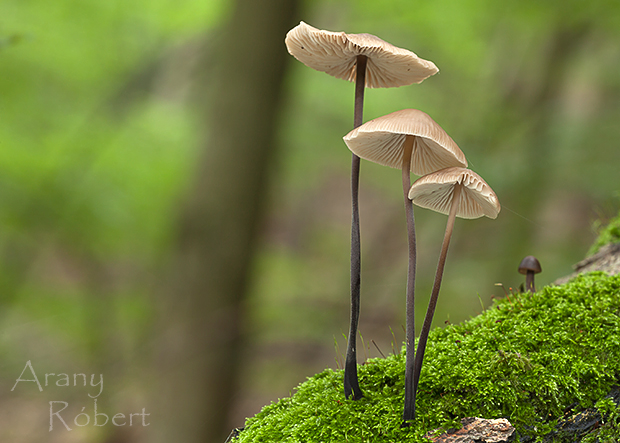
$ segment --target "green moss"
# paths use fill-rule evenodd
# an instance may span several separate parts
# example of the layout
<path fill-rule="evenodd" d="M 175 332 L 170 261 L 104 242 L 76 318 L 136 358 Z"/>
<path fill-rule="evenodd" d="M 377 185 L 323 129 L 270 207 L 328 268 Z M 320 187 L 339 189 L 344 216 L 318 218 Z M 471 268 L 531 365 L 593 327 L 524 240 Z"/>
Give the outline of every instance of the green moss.
<path fill-rule="evenodd" d="M 620 441 L 620 407 L 610 398 L 605 398 L 597 402 L 595 406 L 602 418 L 602 426 L 594 433 L 585 437 L 582 443 L 612 442 L 616 442 Z"/>
<path fill-rule="evenodd" d="M 600 248 L 608 244 L 620 242 L 620 213 L 615 218 L 611 219 L 608 224 L 603 227 L 601 227 L 599 223 L 594 226 L 595 230 L 598 232 L 598 236 L 588 252 L 588 256 L 595 254 Z"/>
<path fill-rule="evenodd" d="M 426 431 L 457 426 L 461 417 L 508 418 L 522 435 L 541 435 L 550 430 L 567 406 L 575 403 L 584 408 L 594 406 L 618 380 L 620 368 L 620 276 L 607 277 L 604 273 L 592 273 L 575 279 L 565 285 L 545 288 L 535 294 L 516 294 L 497 302 L 482 314 L 464 323 L 436 329 L 431 332 L 420 381 L 415 425 L 404 429 L 400 428 L 404 393 L 404 354 L 369 360 L 359 368 L 360 383 L 366 396 L 359 401 L 345 400 L 342 390 L 343 371 L 327 370 L 310 378 L 297 387 L 295 394 L 270 405 L 248 421 L 237 442 L 422 442 Z"/>

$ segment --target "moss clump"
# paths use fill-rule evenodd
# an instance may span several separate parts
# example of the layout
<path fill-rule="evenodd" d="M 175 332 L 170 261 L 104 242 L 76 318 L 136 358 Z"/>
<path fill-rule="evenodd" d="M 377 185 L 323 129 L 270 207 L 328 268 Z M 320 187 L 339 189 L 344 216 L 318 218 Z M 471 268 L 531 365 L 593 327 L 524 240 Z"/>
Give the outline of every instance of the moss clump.
<path fill-rule="evenodd" d="M 422 442 L 424 434 L 430 430 L 457 426 L 460 418 L 470 416 L 493 418 L 505 417 L 513 423 L 521 435 L 542 435 L 550 431 L 567 406 L 578 403 L 581 408 L 591 407 L 608 393 L 620 374 L 620 276 L 607 277 L 604 273 L 592 273 L 575 279 L 562 286 L 547 287 L 534 294 L 516 294 L 497 302 L 482 314 L 464 323 L 435 329 L 431 333 L 420 381 L 417 405 L 417 422 L 409 428 L 400 428 L 404 391 L 404 354 L 394 355 L 384 359 L 372 359 L 359 368 L 360 381 L 366 396 L 359 401 L 345 400 L 342 391 L 343 371 L 327 370 L 310 378 L 299 386 L 294 395 L 267 406 L 258 414 L 248 420 L 237 442 Z"/>
<path fill-rule="evenodd" d="M 608 224 L 603 227 L 597 224 L 595 228 L 598 233 L 598 236 L 588 252 L 588 256 L 595 254 L 599 249 L 608 244 L 620 242 L 620 213 L 615 218 L 611 219 Z"/>
<path fill-rule="evenodd" d="M 611 398 L 607 397 L 598 401 L 595 406 L 601 418 L 601 427 L 597 429 L 591 434 L 586 436 L 581 443 L 616 442 L 620 441 L 620 408 Z"/>

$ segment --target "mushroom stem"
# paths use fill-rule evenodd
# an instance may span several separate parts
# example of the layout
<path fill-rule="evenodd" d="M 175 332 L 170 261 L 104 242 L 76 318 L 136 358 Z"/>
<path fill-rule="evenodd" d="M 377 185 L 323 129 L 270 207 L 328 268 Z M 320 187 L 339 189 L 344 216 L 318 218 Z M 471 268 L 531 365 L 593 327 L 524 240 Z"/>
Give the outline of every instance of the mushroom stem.
<path fill-rule="evenodd" d="M 344 375 L 344 386 L 345 398 L 351 397 L 355 400 L 362 398 L 363 394 L 359 386 L 357 371 L 356 344 L 356 336 L 358 327 L 360 307 L 361 261 L 361 250 L 358 196 L 359 184 L 360 158 L 352 153 L 351 175 L 352 216 L 351 237 L 351 304 L 350 325 Z M 363 121 L 363 105 L 367 56 L 357 55 L 354 112 L 354 129 L 361 125 Z"/>
<path fill-rule="evenodd" d="M 532 293 L 537 292 L 535 291 L 534 282 L 535 272 L 531 270 L 528 270 L 526 274 L 526 290 Z"/>
<path fill-rule="evenodd" d="M 355 93 L 354 116 L 354 129 L 361 125 L 363 122 L 363 108 L 365 85 L 366 70 L 367 60 L 367 56 L 358 54 L 356 64 L 356 74 Z"/>
<path fill-rule="evenodd" d="M 405 378 L 405 399 L 403 417 L 403 425 L 407 426 L 409 420 L 415 419 L 414 369 L 415 345 L 415 311 L 414 307 L 415 293 L 416 255 L 416 248 L 415 225 L 413 209 L 413 203 L 408 197 L 408 193 L 411 186 L 410 173 L 411 165 L 411 161 L 415 136 L 407 134 L 404 145 L 404 151 L 402 167 L 402 179 L 407 226 L 408 240 L 408 267 L 406 297 L 406 355 Z"/>
<path fill-rule="evenodd" d="M 439 294 L 448 249 L 460 200 L 461 193 L 463 185 L 461 183 L 457 183 L 454 188 L 451 207 L 448 218 L 446 230 L 439 259 L 436 274 L 428 307 L 420 335 L 415 359 L 414 378 L 414 403 L 420 376 L 423 359 L 426 345 Z"/>

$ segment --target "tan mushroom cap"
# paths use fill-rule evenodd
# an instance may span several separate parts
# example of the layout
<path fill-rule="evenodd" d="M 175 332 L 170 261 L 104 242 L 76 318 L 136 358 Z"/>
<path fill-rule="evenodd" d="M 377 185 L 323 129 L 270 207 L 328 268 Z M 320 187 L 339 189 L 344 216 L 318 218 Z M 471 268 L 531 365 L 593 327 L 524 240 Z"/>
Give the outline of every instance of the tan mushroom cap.
<path fill-rule="evenodd" d="M 407 135 L 415 136 L 410 171 L 417 175 L 424 175 L 442 169 L 455 166 L 467 167 L 467 161 L 465 156 L 458 146 L 452 139 L 432 118 L 422 111 L 411 109 L 404 109 L 369 121 L 348 133 L 343 139 L 351 151 L 361 158 L 386 166 L 401 169 L 404 151 L 404 145 Z"/>
<path fill-rule="evenodd" d="M 419 58 L 415 53 L 392 45 L 373 35 L 367 34 L 350 34 L 320 30 L 302 22 L 286 34 L 285 42 L 289 53 L 306 65 L 319 71 L 325 72 L 337 78 L 343 79 L 354 82 L 356 77 L 356 59 L 358 55 L 364 55 L 368 57 L 366 72 L 365 86 L 369 88 L 392 87 L 403 86 L 421 82 L 428 77 L 438 72 L 438 68 L 432 62 Z"/>
<path fill-rule="evenodd" d="M 489 185 L 476 173 L 468 169 L 456 167 L 441 170 L 424 176 L 415 181 L 409 190 L 409 197 L 416 205 L 448 215 L 450 208 L 455 184 L 462 184 L 463 186 L 460 198 L 459 207 L 456 215 L 461 218 L 472 219 L 484 216 L 495 219 L 500 212 L 501 208 L 498 198 Z"/>

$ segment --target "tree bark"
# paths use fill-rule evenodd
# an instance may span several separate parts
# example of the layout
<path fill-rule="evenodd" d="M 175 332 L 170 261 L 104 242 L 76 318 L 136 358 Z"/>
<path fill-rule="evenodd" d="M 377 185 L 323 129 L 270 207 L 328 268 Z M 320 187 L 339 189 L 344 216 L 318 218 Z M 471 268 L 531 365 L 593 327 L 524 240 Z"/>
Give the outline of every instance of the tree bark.
<path fill-rule="evenodd" d="M 208 65 L 216 64 L 212 85 L 212 99 L 208 105 L 207 132 L 195 179 L 180 214 L 178 240 L 166 282 L 162 316 L 164 327 L 156 369 L 159 376 L 157 410 L 151 417 L 151 441 L 223 442 L 230 431 L 228 416 L 236 392 L 240 367 L 244 364 L 241 351 L 247 315 L 242 308 L 248 287 L 248 272 L 256 245 L 257 231 L 262 214 L 269 163 L 272 159 L 285 64 L 290 59 L 284 44 L 285 33 L 295 24 L 297 0 L 237 0 L 228 24 L 221 34 L 216 55 L 205 60 Z"/>

